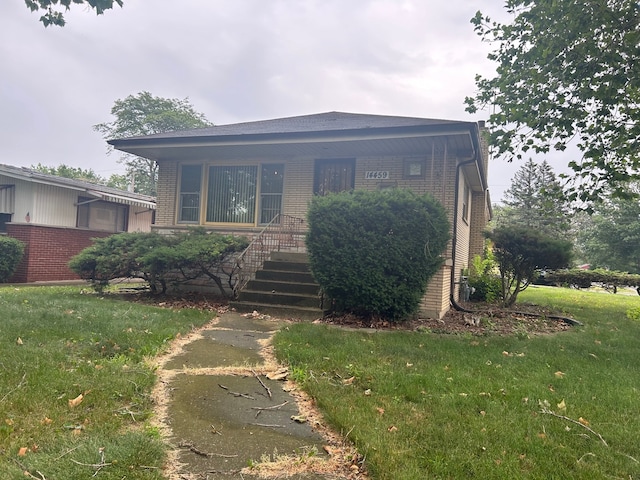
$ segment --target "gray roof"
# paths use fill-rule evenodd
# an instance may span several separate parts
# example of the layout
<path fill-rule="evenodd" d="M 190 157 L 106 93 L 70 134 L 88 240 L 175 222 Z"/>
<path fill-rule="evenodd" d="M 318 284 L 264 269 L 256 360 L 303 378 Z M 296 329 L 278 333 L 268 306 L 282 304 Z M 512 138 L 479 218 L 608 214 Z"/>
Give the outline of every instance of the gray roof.
<path fill-rule="evenodd" d="M 413 127 L 436 126 L 467 125 L 471 122 L 409 117 L 347 113 L 334 111 L 324 113 L 265 120 L 216 126 L 204 128 L 170 132 L 144 136 L 110 140 L 109 143 L 115 144 L 122 140 L 145 139 L 173 139 L 201 137 L 217 137 L 259 135 L 342 132 L 355 130 L 401 128 Z"/>
<path fill-rule="evenodd" d="M 37 183 L 47 184 L 82 191 L 92 196 L 102 198 L 107 201 L 142 206 L 149 208 L 155 208 L 155 197 L 126 191 L 106 186 L 69 178 L 42 173 L 35 170 L 23 167 L 18 167 L 4 164 L 0 164 L 0 175 L 16 178 Z"/>

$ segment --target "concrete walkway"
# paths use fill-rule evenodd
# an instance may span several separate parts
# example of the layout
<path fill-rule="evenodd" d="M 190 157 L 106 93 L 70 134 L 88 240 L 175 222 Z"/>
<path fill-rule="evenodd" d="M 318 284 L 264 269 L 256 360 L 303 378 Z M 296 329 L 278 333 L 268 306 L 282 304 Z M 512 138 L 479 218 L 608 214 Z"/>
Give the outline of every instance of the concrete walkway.
<path fill-rule="evenodd" d="M 264 355 L 271 337 L 283 322 L 265 318 L 247 318 L 240 314 L 229 312 L 219 316 L 214 322 L 195 334 L 178 342 L 173 352 L 160 359 L 158 387 L 154 393 L 158 408 L 160 425 L 175 448 L 170 459 L 169 477 L 173 480 L 218 479 L 247 479 L 262 478 L 271 468 L 275 474 L 269 478 L 287 478 L 295 480 L 316 480 L 360 477 L 336 473 L 311 473 L 332 470 L 320 465 L 331 463 L 324 447 L 331 442 L 310 426 L 315 421 L 300 413 L 295 396 L 285 390 L 285 382 L 277 377 L 282 375 L 281 367 Z M 296 473 L 293 464 L 301 471 Z"/>

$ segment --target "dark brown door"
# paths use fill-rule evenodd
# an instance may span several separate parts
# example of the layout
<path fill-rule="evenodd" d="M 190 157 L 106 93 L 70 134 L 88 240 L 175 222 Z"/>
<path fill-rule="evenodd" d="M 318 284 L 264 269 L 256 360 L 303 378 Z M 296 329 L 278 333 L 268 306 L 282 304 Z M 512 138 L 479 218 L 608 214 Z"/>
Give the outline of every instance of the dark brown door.
<path fill-rule="evenodd" d="M 355 159 L 329 159 L 327 160 L 316 160 L 315 166 L 314 183 L 314 194 L 323 196 L 332 193 L 351 190 L 354 188 L 355 170 Z"/>

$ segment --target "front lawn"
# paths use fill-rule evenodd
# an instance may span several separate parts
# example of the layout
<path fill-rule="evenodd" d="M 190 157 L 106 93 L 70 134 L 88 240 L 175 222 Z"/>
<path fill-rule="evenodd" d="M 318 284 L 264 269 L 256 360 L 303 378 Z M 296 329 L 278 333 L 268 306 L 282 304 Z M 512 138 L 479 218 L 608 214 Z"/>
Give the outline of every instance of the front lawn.
<path fill-rule="evenodd" d="M 349 331 L 324 325 L 303 323 L 290 326 L 275 337 L 277 356 L 289 364 L 293 375 L 316 400 L 328 422 L 355 442 L 373 479 L 393 480 L 426 478 L 533 479 L 564 478 L 583 479 L 610 478 L 631 479 L 640 476 L 640 363 L 638 356 L 640 321 L 628 319 L 625 312 L 640 305 L 640 297 L 616 295 L 555 288 L 532 287 L 521 294 L 520 301 L 542 305 L 571 316 L 585 324 L 565 332 L 546 335 L 446 335 L 423 332 Z"/>
<path fill-rule="evenodd" d="M 94 476 L 103 479 L 160 479 L 165 447 L 158 433 L 145 421 L 152 413 L 151 390 L 155 382 L 155 374 L 144 358 L 157 354 L 180 332 L 184 333 L 207 322 L 215 314 L 193 309 L 165 309 L 91 294 L 81 295 L 79 287 L 0 287 L 0 478 L 71 479 L 88 479 Z"/>

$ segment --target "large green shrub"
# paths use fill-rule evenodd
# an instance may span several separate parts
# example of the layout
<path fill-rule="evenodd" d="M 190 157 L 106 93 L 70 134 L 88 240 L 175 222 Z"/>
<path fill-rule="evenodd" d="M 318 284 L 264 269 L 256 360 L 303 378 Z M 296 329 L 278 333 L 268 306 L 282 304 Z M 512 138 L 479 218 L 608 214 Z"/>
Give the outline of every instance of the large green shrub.
<path fill-rule="evenodd" d="M 81 252 L 70 260 L 69 267 L 82 278 L 90 281 L 97 290 L 102 289 L 114 279 L 127 278 L 139 278 L 148 282 L 152 291 L 165 293 L 169 284 L 178 284 L 205 276 L 214 281 L 222 294 L 227 293 L 221 278 L 226 275 L 230 285 L 233 274 L 231 267 L 227 268 L 230 258 L 236 253 L 246 248 L 248 241 L 244 238 L 209 233 L 201 228 L 194 228 L 188 232 L 170 236 L 153 233 L 122 233 L 94 240 L 94 244 Z"/>
<path fill-rule="evenodd" d="M 324 291 L 335 303 L 336 309 L 363 315 L 379 315 L 394 320 L 404 319 L 416 312 L 429 280 L 438 270 L 442 262 L 441 255 L 449 239 L 449 223 L 443 207 L 429 195 L 419 196 L 408 190 L 390 189 L 381 191 L 363 191 L 347 192 L 314 198 L 308 212 L 307 244 L 312 272 Z"/>
<path fill-rule="evenodd" d="M 11 237 L 4 236 L 0 236 L 0 283 L 4 283 L 8 281 L 10 277 L 14 274 L 24 254 L 24 244 L 20 241 Z"/>

